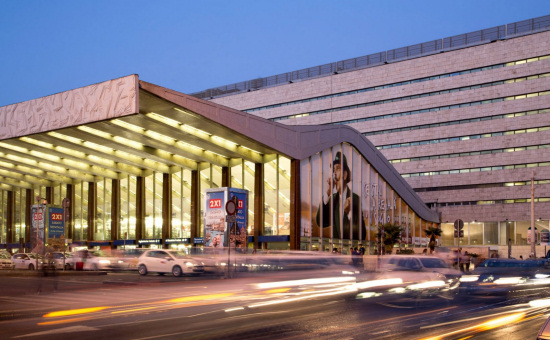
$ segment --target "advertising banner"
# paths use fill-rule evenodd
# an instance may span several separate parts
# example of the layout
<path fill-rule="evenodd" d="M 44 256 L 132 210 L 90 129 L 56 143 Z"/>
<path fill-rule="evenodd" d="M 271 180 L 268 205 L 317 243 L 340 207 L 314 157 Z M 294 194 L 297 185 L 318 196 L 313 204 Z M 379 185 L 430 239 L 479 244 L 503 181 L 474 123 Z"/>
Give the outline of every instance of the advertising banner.
<path fill-rule="evenodd" d="M 226 247 L 247 248 L 248 206 L 248 191 L 241 189 L 225 187 L 224 188 L 206 189 L 205 194 L 204 235 L 204 247 L 219 248 Z M 235 215 L 235 222 L 227 222 L 226 218 L 228 215 L 225 209 L 226 202 L 235 198 L 237 201 L 237 211 Z"/>
<path fill-rule="evenodd" d="M 65 211 L 61 208 L 49 207 L 47 210 L 47 214 L 49 218 L 48 229 L 48 238 L 64 238 L 64 227 L 63 212 Z"/>
<path fill-rule="evenodd" d="M 208 189 L 205 196 L 206 196 L 204 222 L 204 247 L 223 248 L 226 241 L 225 202 L 226 202 L 225 198 L 226 192 L 222 187 L 213 192 L 212 189 Z"/>
<path fill-rule="evenodd" d="M 41 205 L 33 205 L 31 208 L 31 244 L 31 248 L 32 252 L 39 252 L 41 253 L 44 246 L 45 236 L 45 206 Z"/>
<path fill-rule="evenodd" d="M 248 191 L 231 188 L 229 188 L 229 199 L 236 197 L 238 201 L 237 208 L 236 219 L 236 223 L 230 223 L 229 238 L 231 246 L 233 247 L 245 249 L 247 248 L 247 243 L 248 207 Z"/>

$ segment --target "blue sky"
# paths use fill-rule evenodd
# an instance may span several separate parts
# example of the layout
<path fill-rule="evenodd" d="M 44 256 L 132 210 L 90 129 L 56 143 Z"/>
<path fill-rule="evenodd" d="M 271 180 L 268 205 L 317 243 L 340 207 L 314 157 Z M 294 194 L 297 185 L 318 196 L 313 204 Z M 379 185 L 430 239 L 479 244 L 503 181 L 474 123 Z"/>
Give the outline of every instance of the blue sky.
<path fill-rule="evenodd" d="M 550 14 L 550 0 L 456 0 L 452 1 L 436 0 L 276 0 L 206 0 L 200 1 L 149 0 L 0 0 L 0 107 L 132 74 L 139 74 L 140 79 L 186 93 L 196 92 L 209 88 L 277 74 L 383 51 Z"/>

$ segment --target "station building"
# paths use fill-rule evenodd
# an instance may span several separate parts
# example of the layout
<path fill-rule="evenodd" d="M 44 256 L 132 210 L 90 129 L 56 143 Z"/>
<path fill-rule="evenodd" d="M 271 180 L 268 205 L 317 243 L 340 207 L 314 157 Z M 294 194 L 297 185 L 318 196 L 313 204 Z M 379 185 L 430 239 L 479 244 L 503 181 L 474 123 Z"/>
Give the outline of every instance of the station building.
<path fill-rule="evenodd" d="M 120 78 L 0 108 L 0 247 L 15 251 L 31 251 L 33 238 L 38 242 L 43 236 L 49 245 L 52 241 L 43 219 L 58 220 L 63 215 L 62 233 L 57 236 L 73 247 L 150 247 L 177 248 L 204 247 L 210 236 L 204 234 L 206 193 L 213 189 L 229 187 L 248 191 L 246 238 L 248 248 L 332 251 L 333 247 L 345 251 L 362 243 L 371 253 L 375 250 L 377 226 L 386 222 L 405 226 L 404 243 L 413 245 L 415 239 L 424 237 L 423 230 L 440 224 L 439 213 L 428 207 L 378 149 L 362 134 L 348 125 L 287 125 L 145 82 L 135 75 Z M 56 215 L 45 216 L 41 213 L 50 208 L 61 209 Z"/>
<path fill-rule="evenodd" d="M 369 139 L 430 208 L 440 213 L 443 245 L 458 246 L 458 241 L 453 234 L 453 221 L 464 220 L 466 235 L 459 241 L 462 246 L 505 247 L 509 242 L 514 246 L 527 246 L 530 224 L 534 217 L 541 244 L 547 244 L 550 210 L 550 15 L 531 19 L 299 70 L 209 89 L 192 95 L 260 117 L 292 126 L 309 125 L 332 127 L 351 126 Z M 533 195 L 534 215 L 530 212 Z M 534 195 L 530 194 L 532 181 L 534 185 Z"/>

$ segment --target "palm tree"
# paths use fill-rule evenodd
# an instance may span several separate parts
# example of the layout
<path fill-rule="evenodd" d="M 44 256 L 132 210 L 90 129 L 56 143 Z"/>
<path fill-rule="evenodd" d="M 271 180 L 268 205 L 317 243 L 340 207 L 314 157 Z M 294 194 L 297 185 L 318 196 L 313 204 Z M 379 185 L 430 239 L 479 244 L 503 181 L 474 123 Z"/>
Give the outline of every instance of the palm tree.
<path fill-rule="evenodd" d="M 424 230 L 424 232 L 426 237 L 430 237 L 429 247 L 430 249 L 430 254 L 433 253 L 433 252 L 435 248 L 435 244 L 436 236 L 441 236 L 442 232 L 441 228 L 431 226 Z"/>
<path fill-rule="evenodd" d="M 384 246 L 385 253 L 391 253 L 395 244 L 400 240 L 401 236 L 402 227 L 400 225 L 388 223 L 378 225 L 378 231 L 377 236 L 378 238 Z"/>

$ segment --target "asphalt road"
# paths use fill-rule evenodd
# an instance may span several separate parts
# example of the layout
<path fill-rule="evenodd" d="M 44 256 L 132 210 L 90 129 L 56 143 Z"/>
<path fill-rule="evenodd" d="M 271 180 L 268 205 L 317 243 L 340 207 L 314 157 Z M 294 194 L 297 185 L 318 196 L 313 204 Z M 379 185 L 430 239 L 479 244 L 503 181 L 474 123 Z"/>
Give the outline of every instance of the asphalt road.
<path fill-rule="evenodd" d="M 358 299 L 354 292 L 333 290 L 339 283 L 320 284 L 298 291 L 271 284 L 289 277 L 271 276 L 237 277 L 229 279 L 207 276 L 197 278 L 150 275 L 143 277 L 134 272 L 123 273 L 63 275 L 40 277 L 32 275 L 0 276 L 0 339 L 95 339 L 102 338 L 125 339 L 277 339 L 462 339 L 472 337 L 479 339 L 535 339 L 538 331 L 550 312 L 548 306 L 535 307 L 527 303 L 534 298 L 513 301 L 496 299 L 394 299 L 387 301 L 372 299 Z M 43 290 L 37 295 L 37 287 Z"/>

